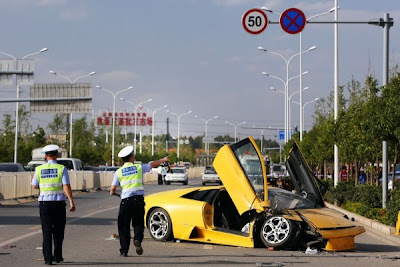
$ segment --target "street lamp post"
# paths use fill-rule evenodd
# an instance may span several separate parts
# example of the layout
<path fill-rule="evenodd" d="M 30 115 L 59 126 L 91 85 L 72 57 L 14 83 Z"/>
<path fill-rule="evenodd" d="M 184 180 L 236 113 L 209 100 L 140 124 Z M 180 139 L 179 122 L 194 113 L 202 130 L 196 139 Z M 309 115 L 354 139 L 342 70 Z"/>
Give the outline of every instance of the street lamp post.
<path fill-rule="evenodd" d="M 165 106 L 155 109 L 152 113 L 152 156 L 154 156 L 154 134 L 155 126 L 154 128 L 155 122 L 155 115 L 157 111 L 168 107 L 168 105 L 163 105 Z"/>
<path fill-rule="evenodd" d="M 293 55 L 289 58 L 288 59 L 282 55 L 276 52 L 270 51 L 260 46 L 259 45 L 258 49 L 267 53 L 269 53 L 280 56 L 285 62 L 286 64 L 286 74 L 285 93 L 285 144 L 288 140 L 288 105 L 289 85 L 289 66 L 290 62 L 294 57 L 304 53 L 310 52 L 318 47 L 314 46 L 311 47 L 307 50 L 302 51 Z"/>
<path fill-rule="evenodd" d="M 18 159 L 18 143 L 19 123 L 19 103 L 17 100 L 16 104 L 15 133 L 14 152 L 14 163 L 17 163 Z M 31 56 L 39 54 L 48 50 L 48 48 L 42 48 L 41 50 L 27 55 L 21 58 L 21 60 L 25 59 Z M 18 68 L 18 59 L 14 56 L 10 54 L 3 52 L 0 51 L 0 55 L 1 54 L 11 57 L 14 61 L 16 65 L 16 68 Z M 16 95 L 16 97 L 18 100 L 20 91 L 20 87 L 18 83 L 18 79 L 16 77 L 16 91 L 17 89 Z"/>
<path fill-rule="evenodd" d="M 301 118 L 302 122 L 301 122 L 304 126 L 304 110 L 307 105 L 311 103 L 319 100 L 321 98 L 314 98 L 316 99 L 307 102 L 302 106 L 300 106 L 300 102 L 294 101 L 291 102 L 295 103 L 299 105 L 303 112 L 302 111 L 303 117 Z"/>
<path fill-rule="evenodd" d="M 91 72 L 85 75 L 81 76 L 78 77 L 73 80 L 72 80 L 68 77 L 57 73 L 57 72 L 50 70 L 49 72 L 54 75 L 59 76 L 67 80 L 72 84 L 73 84 L 79 79 L 91 76 L 95 74 L 97 73 L 95 72 Z M 70 151 L 69 156 L 72 157 L 72 151 L 73 137 L 72 139 L 73 128 L 72 123 L 73 125 L 73 120 L 72 116 L 73 114 L 71 111 L 70 116 Z"/>
<path fill-rule="evenodd" d="M 187 115 L 193 112 L 191 110 L 185 113 L 183 113 L 179 115 L 168 110 L 166 111 L 170 113 L 173 115 L 177 116 L 178 122 L 178 132 L 177 149 L 177 160 L 179 160 L 180 156 L 180 118 L 185 115 Z"/>
<path fill-rule="evenodd" d="M 289 113 L 288 117 L 289 121 L 289 131 L 290 133 L 292 129 L 291 120 L 291 116 L 290 103 L 292 99 L 292 97 L 296 94 L 301 93 L 301 91 L 305 91 L 309 89 L 308 85 L 307 87 L 304 87 L 303 90 L 299 91 L 294 91 L 289 97 L 288 113 Z M 275 89 L 274 87 L 271 87 L 271 91 L 272 90 L 279 93 L 283 93 L 283 91 Z M 302 123 L 300 120 L 299 124 Z"/>
<path fill-rule="evenodd" d="M 196 115 L 195 118 L 199 118 L 200 120 L 204 121 L 205 125 L 205 139 L 206 137 L 205 148 L 207 157 L 207 161 L 208 161 L 209 155 L 209 142 L 207 141 L 208 133 L 207 135 L 208 130 L 207 126 L 208 122 L 214 119 L 217 119 L 218 117 L 219 116 L 215 116 L 209 119 L 206 119 L 199 117 Z"/>
<path fill-rule="evenodd" d="M 272 75 L 266 72 L 262 72 L 262 76 L 263 75 L 274 78 L 280 80 L 283 84 L 285 89 L 288 88 L 288 85 L 291 80 L 307 74 L 310 72 L 306 71 L 300 75 L 296 75 L 290 78 L 285 82 L 282 78 Z M 290 118 L 290 116 L 288 115 L 290 111 L 290 108 L 288 108 L 288 105 L 290 101 L 289 99 L 287 105 L 285 100 L 284 120 L 284 129 L 286 129 L 286 126 L 290 127 L 289 123 L 288 122 Z M 287 98 L 286 91 L 282 91 L 275 89 L 272 86 L 271 89 L 272 90 L 285 94 L 285 99 Z M 285 133 L 285 142 L 288 140 L 286 136 L 286 130 Z"/>
<path fill-rule="evenodd" d="M 138 123 L 137 116 L 137 108 L 141 106 L 143 106 L 143 104 L 147 103 L 152 101 L 152 99 L 149 99 L 145 101 L 138 103 L 140 104 L 135 105 L 134 103 L 123 98 L 120 98 L 121 100 L 133 105 L 134 107 L 135 120 L 134 129 L 134 152 L 136 156 L 137 139 L 136 141 L 137 129 L 137 121 Z"/>
<path fill-rule="evenodd" d="M 96 88 L 103 90 L 109 93 L 113 96 L 113 110 L 112 129 L 112 166 L 115 166 L 114 154 L 115 142 L 115 112 L 116 96 L 120 93 L 133 89 L 133 86 L 131 86 L 127 88 L 114 93 L 111 91 L 101 87 L 98 85 L 96 85 Z"/>
<path fill-rule="evenodd" d="M 263 146 L 264 132 L 265 129 L 260 129 L 261 131 L 261 142 L 260 147 L 262 155 L 263 153 Z M 256 128 L 255 124 L 254 126 L 253 124 L 253 128 Z"/>
<path fill-rule="evenodd" d="M 234 127 L 234 139 L 236 143 L 237 141 L 237 127 L 246 123 L 244 120 L 243 122 L 236 124 L 236 125 L 227 121 L 225 121 L 225 123 L 230 125 Z"/>

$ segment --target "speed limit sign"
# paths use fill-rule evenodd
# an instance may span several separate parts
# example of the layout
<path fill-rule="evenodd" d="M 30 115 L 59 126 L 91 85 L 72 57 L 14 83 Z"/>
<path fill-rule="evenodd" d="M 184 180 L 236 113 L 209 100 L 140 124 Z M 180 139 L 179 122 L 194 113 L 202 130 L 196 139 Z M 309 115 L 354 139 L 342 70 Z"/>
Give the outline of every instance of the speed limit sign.
<path fill-rule="evenodd" d="M 253 34 L 258 34 L 264 31 L 266 28 L 268 24 L 268 19 L 266 15 L 263 10 L 255 8 L 249 10 L 243 15 L 242 20 L 242 24 L 244 28 L 248 33 Z"/>

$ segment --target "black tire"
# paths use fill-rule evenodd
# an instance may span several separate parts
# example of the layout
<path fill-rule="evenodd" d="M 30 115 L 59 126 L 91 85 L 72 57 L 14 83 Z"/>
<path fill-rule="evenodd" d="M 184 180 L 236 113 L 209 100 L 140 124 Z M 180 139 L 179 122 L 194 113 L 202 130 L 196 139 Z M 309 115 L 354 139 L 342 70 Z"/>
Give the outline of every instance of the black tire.
<path fill-rule="evenodd" d="M 183 185 L 188 185 L 188 184 L 187 180 L 186 182 L 183 182 Z"/>
<path fill-rule="evenodd" d="M 166 186 L 167 185 L 170 185 L 170 182 L 169 181 L 165 181 Z"/>
<path fill-rule="evenodd" d="M 273 216 L 265 219 L 260 228 L 260 237 L 262 241 L 266 247 L 273 247 L 277 249 L 285 249 L 290 247 L 296 235 L 297 229 L 297 225 L 292 221 L 285 218 L 281 216 Z"/>
<path fill-rule="evenodd" d="M 203 187 L 205 185 L 207 184 L 204 182 L 202 182 Z"/>
<path fill-rule="evenodd" d="M 148 219 L 148 220 L 147 224 L 150 235 L 152 238 L 158 241 L 169 241 L 173 239 L 172 224 L 172 222 L 169 215 L 164 209 L 160 208 L 155 208 L 151 213 Z"/>

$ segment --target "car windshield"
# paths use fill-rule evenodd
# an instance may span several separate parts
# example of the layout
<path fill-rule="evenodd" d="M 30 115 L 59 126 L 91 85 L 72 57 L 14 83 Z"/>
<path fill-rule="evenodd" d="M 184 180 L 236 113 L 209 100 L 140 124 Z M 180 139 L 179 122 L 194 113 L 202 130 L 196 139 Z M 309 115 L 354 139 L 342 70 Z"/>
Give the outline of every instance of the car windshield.
<path fill-rule="evenodd" d="M 173 168 L 172 171 L 172 173 L 184 173 L 185 172 L 183 168 Z"/>
<path fill-rule="evenodd" d="M 312 201 L 299 195 L 289 191 L 282 189 L 270 189 L 272 190 L 268 190 L 268 198 L 271 202 L 271 206 L 272 208 L 277 210 L 290 209 L 302 209 L 315 208 L 315 203 Z"/>
<path fill-rule="evenodd" d="M 57 160 L 57 163 L 65 166 L 68 170 L 72 170 L 74 169 L 73 164 L 71 160 Z"/>
<path fill-rule="evenodd" d="M 273 171 L 275 172 L 279 171 L 277 172 L 282 171 L 283 171 L 282 166 L 278 165 L 274 165 L 273 167 Z"/>
<path fill-rule="evenodd" d="M 233 151 L 241 166 L 246 175 L 247 178 L 256 193 L 263 191 L 264 187 L 263 170 L 261 165 L 261 161 L 255 148 L 251 142 L 249 142 L 242 146 L 235 148 Z"/>
<path fill-rule="evenodd" d="M 207 166 L 205 170 L 205 174 L 216 174 L 216 173 L 215 169 L 211 166 Z"/>

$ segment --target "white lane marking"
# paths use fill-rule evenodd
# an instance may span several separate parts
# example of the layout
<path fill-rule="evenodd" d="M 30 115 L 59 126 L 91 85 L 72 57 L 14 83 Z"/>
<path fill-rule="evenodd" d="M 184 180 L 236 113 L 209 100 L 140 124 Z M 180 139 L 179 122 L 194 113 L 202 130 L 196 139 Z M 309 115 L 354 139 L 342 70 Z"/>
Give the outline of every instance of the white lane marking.
<path fill-rule="evenodd" d="M 38 234 L 42 232 L 41 228 L 40 230 L 35 231 L 28 233 L 0 243 L 0 247 L 2 247 L 8 244 L 21 240 L 34 235 Z M 106 209 L 90 213 L 83 216 L 72 219 L 67 221 L 67 224 L 70 224 L 77 221 L 94 215 L 99 213 L 114 209 L 119 208 L 119 206 L 115 206 L 117 207 L 113 207 Z"/>

